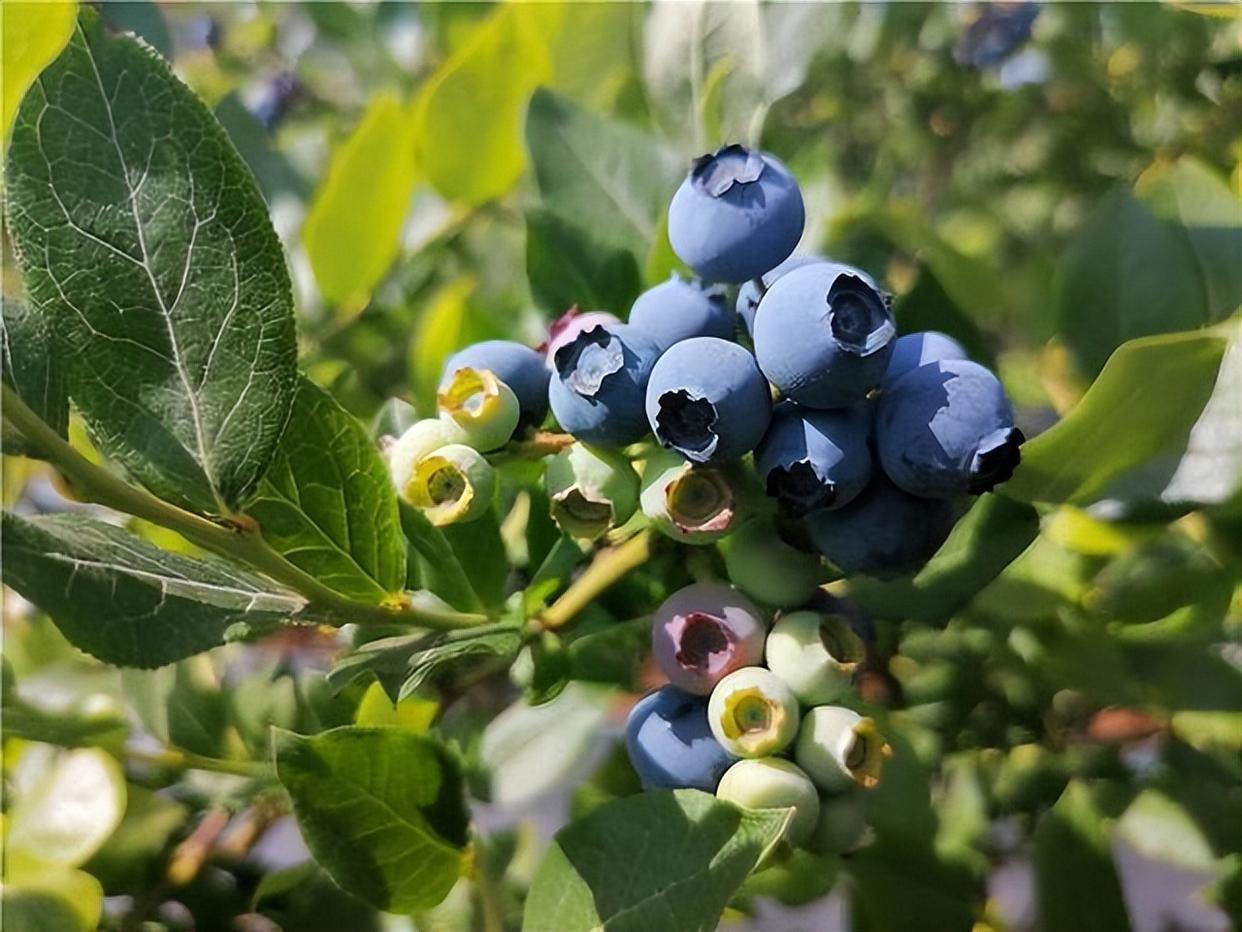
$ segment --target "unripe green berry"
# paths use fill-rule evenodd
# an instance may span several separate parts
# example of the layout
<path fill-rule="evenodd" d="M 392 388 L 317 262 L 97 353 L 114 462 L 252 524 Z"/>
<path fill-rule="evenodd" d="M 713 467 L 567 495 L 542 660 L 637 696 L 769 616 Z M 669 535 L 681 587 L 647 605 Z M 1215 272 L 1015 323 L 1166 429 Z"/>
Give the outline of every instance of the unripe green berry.
<path fill-rule="evenodd" d="M 769 669 L 788 684 L 800 701 L 807 706 L 826 704 L 837 700 L 848 691 L 857 666 L 865 657 L 865 647 L 846 619 L 838 615 L 822 615 L 813 611 L 800 611 L 781 617 L 769 633 L 765 646 L 765 656 Z"/>
<path fill-rule="evenodd" d="M 819 706 L 808 711 L 801 724 L 794 753 L 795 760 L 819 788 L 827 793 L 839 793 L 857 786 L 871 788 L 877 785 L 884 762 L 891 754 L 891 749 L 878 730 L 873 720 L 862 716 L 850 709 L 838 706 Z"/>
<path fill-rule="evenodd" d="M 767 757 L 762 759 L 743 760 L 733 764 L 721 779 L 716 792 L 717 797 L 750 809 L 775 808 L 794 808 L 794 814 L 785 835 L 792 845 L 802 845 L 811 835 L 819 820 L 820 802 L 814 784 L 800 768 L 785 759 Z"/>
<path fill-rule="evenodd" d="M 717 683 L 710 696 L 708 710 L 709 724 L 716 739 L 731 753 L 743 758 L 760 758 L 778 753 L 792 742 L 797 732 L 799 710 L 796 697 L 785 683 L 763 667 L 745 667 L 727 675 Z"/>
<path fill-rule="evenodd" d="M 865 819 L 865 797 L 861 790 L 855 789 L 840 794 L 824 796 L 820 800 L 819 818 L 807 846 L 818 853 L 827 854 L 843 854 L 856 850 L 864 843 L 868 834 L 868 826 Z"/>
<path fill-rule="evenodd" d="M 498 449 L 510 440 L 520 418 L 520 405 L 514 392 L 490 371 L 466 367 L 455 370 L 439 391 L 437 401 L 441 418 L 453 422 L 464 431 L 467 444 L 482 452 Z"/>
<path fill-rule="evenodd" d="M 545 486 L 552 503 L 551 512 L 553 519 L 566 534 L 579 539 L 593 540 L 628 520 L 637 508 L 639 491 L 639 479 L 629 461 L 615 453 L 575 442 L 548 460 L 545 476 Z"/>
<path fill-rule="evenodd" d="M 436 450 L 419 460 L 407 488 L 409 503 L 423 510 L 434 525 L 443 526 L 475 520 L 483 515 L 491 506 L 496 488 L 495 474 L 491 465 L 473 448 L 460 444 L 451 444 Z"/>
<path fill-rule="evenodd" d="M 418 462 L 437 449 L 453 444 L 465 443 L 465 432 L 453 422 L 436 418 L 417 421 L 404 432 L 386 451 L 391 479 L 399 497 L 411 503 L 409 488 Z"/>
<path fill-rule="evenodd" d="M 799 551 L 782 540 L 771 523 L 764 520 L 751 520 L 721 542 L 721 548 L 729 577 L 733 584 L 753 598 L 777 608 L 791 608 L 804 605 L 822 582 L 829 578 L 822 561 L 812 555 Z"/>
<path fill-rule="evenodd" d="M 723 537 L 736 526 L 738 511 L 735 491 L 725 471 L 719 468 L 695 466 L 669 451 L 657 451 L 645 463 L 640 501 L 643 512 L 657 530 L 677 541 L 693 544 L 706 544 Z"/>

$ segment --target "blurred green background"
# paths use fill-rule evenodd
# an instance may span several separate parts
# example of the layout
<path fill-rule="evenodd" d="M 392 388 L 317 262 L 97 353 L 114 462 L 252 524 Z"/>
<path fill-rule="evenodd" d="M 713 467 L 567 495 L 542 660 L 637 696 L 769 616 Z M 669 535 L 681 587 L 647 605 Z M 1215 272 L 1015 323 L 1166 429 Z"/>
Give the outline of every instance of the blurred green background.
<path fill-rule="evenodd" d="M 304 368 L 358 416 L 370 421 L 391 397 L 428 411 L 444 357 L 467 342 L 498 336 L 539 343 L 549 322 L 572 305 L 624 314 L 637 293 L 679 267 L 664 237 L 664 209 L 690 158 L 727 140 L 759 143 L 789 164 L 803 186 L 809 220 L 801 249 L 863 266 L 892 290 L 900 329 L 949 331 L 1001 375 L 1032 438 L 1075 407 L 1116 348 L 1132 339 L 1213 327 L 1214 347 L 1187 357 L 1199 336 L 1160 339 L 1114 359 L 1072 434 L 1042 448 L 1018 492 L 1042 502 L 1038 528 L 1015 528 L 989 551 L 1013 550 L 989 574 L 969 519 L 926 574 L 906 584 L 840 584 L 878 623 L 881 660 L 863 696 L 885 707 L 903 756 L 869 806 L 876 843 L 833 870 L 794 863 L 756 877 L 726 921 L 768 929 L 1225 930 L 1242 918 L 1242 368 L 1237 315 L 1242 293 L 1242 22 L 1230 4 L 835 4 L 107 3 L 105 19 L 146 39 L 213 108 L 258 178 L 293 270 Z M 395 721 L 423 730 L 437 709 L 414 700 L 393 711 L 375 687 L 333 692 L 323 679 L 337 645 L 314 634 L 228 648 L 152 673 L 108 671 L 67 646 L 52 626 L 6 592 L 5 790 L 9 856 L 5 900 L 12 928 L 90 928 L 104 895 L 104 929 L 399 929 L 410 921 L 377 916 L 309 866 L 280 800 L 236 775 L 186 770 L 187 753 L 243 762 L 265 754 L 267 724 L 309 731 L 348 721 Z M 496 831 L 479 855 L 504 927 L 514 927 L 541 841 L 575 807 L 624 791 L 629 777 L 610 755 L 627 692 L 571 686 L 549 707 L 515 702 L 503 674 L 445 712 L 476 767 L 474 789 Z M 28 461 L 5 457 L 4 505 L 34 511 L 68 507 L 50 476 Z M 436 914 L 411 920 L 418 929 L 480 928 L 480 892 L 466 881 Z M 655 591 L 642 575 L 600 608 L 624 619 L 623 599 Z M 20 89 L 5 69 L 6 122 Z M 20 286 L 6 260 L 5 294 Z"/>

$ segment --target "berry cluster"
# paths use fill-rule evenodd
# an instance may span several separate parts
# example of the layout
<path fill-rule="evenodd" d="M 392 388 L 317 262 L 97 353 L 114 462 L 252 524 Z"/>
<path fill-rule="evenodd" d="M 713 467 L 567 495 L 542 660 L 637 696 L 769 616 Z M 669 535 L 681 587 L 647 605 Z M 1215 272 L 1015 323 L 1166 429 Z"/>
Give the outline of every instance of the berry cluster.
<path fill-rule="evenodd" d="M 551 416 L 565 435 L 563 448 L 547 456 L 544 477 L 553 517 L 565 534 L 589 542 L 634 519 L 686 544 L 719 543 L 732 586 L 697 584 L 673 594 L 654 616 L 653 653 L 670 684 L 639 701 L 626 733 L 631 759 L 645 787 L 697 787 L 749 806 L 792 806 L 797 812 L 790 839 L 801 844 L 818 832 L 839 846 L 857 835 L 840 827 L 859 824 L 854 788 L 874 784 L 887 747 L 871 721 L 840 705 L 865 650 L 857 634 L 842 617 L 805 609 L 826 579 L 824 558 L 843 573 L 888 576 L 914 572 L 944 543 L 968 496 L 987 491 L 1013 474 L 1023 440 L 1000 382 L 950 338 L 934 331 L 897 337 L 888 297 L 866 272 L 824 258 L 792 255 L 805 226 L 803 198 L 789 169 L 772 156 L 732 144 L 697 160 L 668 208 L 668 235 L 673 249 L 699 278 L 673 277 L 638 297 L 625 324 L 606 312 L 570 313 L 554 324 L 543 352 L 505 341 L 480 342 L 449 359 L 438 394 L 439 418 L 417 422 L 389 450 L 398 493 L 439 525 L 469 520 L 488 510 L 497 483 L 486 456 Z M 784 612 L 770 629 L 756 602 Z"/>
<path fill-rule="evenodd" d="M 806 581 L 818 578 L 817 554 L 847 573 L 887 576 L 914 572 L 944 543 L 968 495 L 984 493 L 1013 474 L 1023 438 L 999 380 L 944 334 L 928 332 L 897 337 L 888 299 L 866 272 L 824 258 L 791 255 L 804 229 L 804 206 L 797 183 L 786 167 L 772 156 L 732 144 L 697 160 L 669 205 L 668 234 L 674 250 L 700 277 L 690 282 L 675 276 L 638 297 L 625 324 L 606 312 L 567 315 L 553 326 L 544 354 L 513 342 L 491 341 L 470 346 L 447 361 L 438 397 L 440 417 L 414 425 L 390 450 L 391 473 L 401 496 L 440 525 L 469 520 L 487 509 L 496 482 L 484 454 L 504 446 L 520 429 L 542 425 L 548 413 L 576 443 L 550 459 L 545 476 L 555 518 L 566 534 L 592 541 L 640 510 L 655 528 L 683 543 L 708 543 L 738 532 L 731 564 L 768 564 L 776 573 L 753 572 L 755 596 L 778 606 L 797 605 Z"/>
<path fill-rule="evenodd" d="M 827 852 L 846 850 L 859 842 L 863 829 L 859 790 L 875 786 L 889 749 L 872 720 L 836 703 L 848 695 L 855 672 L 865 658 L 865 643 L 844 616 L 807 609 L 783 614 L 769 630 L 763 611 L 732 586 L 709 583 L 691 585 L 670 596 L 655 613 L 652 630 L 652 655 L 670 684 L 647 695 L 632 708 L 626 727 L 626 748 L 644 789 L 695 787 L 747 807 L 790 807 L 795 811 L 788 830 L 788 841 Z"/>

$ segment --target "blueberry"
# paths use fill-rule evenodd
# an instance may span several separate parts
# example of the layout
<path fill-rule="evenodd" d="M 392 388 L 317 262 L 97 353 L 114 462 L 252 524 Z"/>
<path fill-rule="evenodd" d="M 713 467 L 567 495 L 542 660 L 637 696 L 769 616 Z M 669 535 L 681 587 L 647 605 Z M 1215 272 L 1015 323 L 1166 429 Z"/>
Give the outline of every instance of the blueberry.
<path fill-rule="evenodd" d="M 863 845 L 869 832 L 866 820 L 865 794 L 856 788 L 844 792 L 825 796 L 820 799 L 820 810 L 818 822 L 808 843 L 808 847 L 821 854 L 841 854 L 853 851 Z"/>
<path fill-rule="evenodd" d="M 885 474 L 899 487 L 914 495 L 943 498 L 966 493 L 981 494 L 1011 477 L 1020 460 L 1021 431 L 1014 426 L 1012 409 L 999 381 L 989 370 L 971 361 L 946 359 L 915 368 L 905 374 L 883 393 L 876 415 L 876 449 Z"/>
<path fill-rule="evenodd" d="M 815 557 L 797 550 L 784 541 L 770 522 L 761 518 L 748 522 L 721 542 L 726 569 L 731 582 L 752 598 L 779 608 L 789 608 L 803 605 L 827 578 L 822 562 Z"/>
<path fill-rule="evenodd" d="M 856 787 L 870 789 L 877 785 L 886 759 L 891 755 L 891 747 L 879 732 L 874 721 L 844 707 L 824 705 L 809 709 L 800 726 L 794 751 L 795 760 L 820 790 L 830 793 L 844 792 Z"/>
<path fill-rule="evenodd" d="M 620 319 L 610 313 L 602 311 L 583 312 L 575 305 L 549 325 L 548 339 L 537 349 L 544 353 L 546 367 L 550 370 L 555 370 L 555 354 L 563 346 L 570 342 L 579 334 L 597 325 L 610 326 L 622 323 Z"/>
<path fill-rule="evenodd" d="M 406 496 L 409 503 L 422 510 L 434 525 L 441 526 L 468 522 L 480 518 L 491 508 L 496 489 L 494 468 L 473 448 L 460 444 L 450 444 L 438 448 L 421 458 L 414 467 L 413 475 L 406 487 Z"/>
<path fill-rule="evenodd" d="M 485 452 L 497 449 L 509 441 L 517 427 L 520 416 L 519 402 L 513 391 L 490 370 L 461 367 L 452 370 L 437 394 L 437 403 L 441 418 L 455 423 L 465 434 L 465 442 L 476 449 Z"/>
<path fill-rule="evenodd" d="M 708 710 L 709 724 L 717 740 L 731 753 L 743 758 L 759 758 L 779 753 L 794 740 L 799 725 L 799 709 L 796 697 L 787 685 L 773 673 L 763 667 L 753 666 L 737 670 L 722 678 L 710 695 Z"/>
<path fill-rule="evenodd" d="M 410 502 L 410 483 L 414 480 L 415 469 L 421 460 L 439 448 L 453 444 L 464 444 L 466 440 L 465 431 L 451 420 L 434 418 L 417 421 L 401 434 L 386 451 L 391 479 L 399 497 Z"/>
<path fill-rule="evenodd" d="M 843 616 L 801 610 L 784 616 L 774 624 L 765 644 L 765 656 L 769 669 L 788 684 L 800 701 L 807 706 L 838 700 L 849 690 L 854 674 L 865 655 L 865 645 Z"/>
<path fill-rule="evenodd" d="M 816 256 L 791 256 L 759 278 L 746 281 L 739 289 L 735 306 L 736 312 L 742 319 L 749 334 L 753 337 L 754 329 L 754 320 L 763 292 L 770 288 L 775 281 L 790 271 L 808 265 L 820 263 L 829 263 L 830 260 Z"/>
<path fill-rule="evenodd" d="M 738 761 L 726 771 L 716 791 L 717 797 L 749 809 L 768 808 L 794 808 L 794 815 L 786 831 L 786 837 L 792 845 L 802 845 L 810 838 L 819 821 L 820 803 L 815 786 L 803 770 L 786 759 L 768 758 Z"/>
<path fill-rule="evenodd" d="M 501 340 L 491 340 L 474 344 L 456 353 L 447 361 L 441 379 L 441 389 L 446 384 L 455 370 L 466 367 L 491 371 L 495 376 L 512 390 L 518 400 L 520 412 L 520 426 L 536 426 L 542 423 L 548 411 L 548 372 L 539 353 L 517 342 Z"/>
<path fill-rule="evenodd" d="M 672 686 L 666 686 L 647 695 L 634 706 L 628 717 L 625 736 L 628 755 L 644 789 L 691 788 L 714 792 L 722 776 L 734 760 L 712 736 L 707 719 L 707 700 L 684 692 Z"/>
<path fill-rule="evenodd" d="M 727 302 L 723 290 L 717 287 L 705 287 L 697 282 L 688 282 L 673 274 L 669 280 L 646 291 L 636 299 L 630 311 L 628 322 L 653 338 L 663 350 L 682 340 L 699 336 L 710 336 L 732 341 L 734 336 L 736 314 Z"/>
<path fill-rule="evenodd" d="M 919 366 L 942 360 L 964 360 L 969 357 L 963 347 L 950 337 L 937 331 L 927 331 L 908 334 L 898 337 L 894 344 L 893 352 L 883 378 L 883 387 L 889 387 L 907 372 Z"/>
<path fill-rule="evenodd" d="M 733 475 L 724 469 L 708 466 L 695 466 L 670 451 L 658 450 L 645 461 L 640 500 L 642 511 L 658 531 L 679 542 L 694 544 L 706 544 L 724 537 L 737 525 L 741 509 Z"/>
<path fill-rule="evenodd" d="M 859 407 L 825 411 L 807 408 L 788 401 L 777 404 L 768 430 L 756 451 L 756 468 L 767 492 L 788 514 L 803 515 L 817 509 L 842 507 L 865 489 L 872 472 L 872 456 L 869 446 L 871 413 Z"/>
<path fill-rule="evenodd" d="M 646 393 L 646 414 L 658 442 L 696 463 L 717 463 L 736 459 L 753 449 L 762 438 L 768 426 L 772 407 L 770 390 L 752 355 L 740 345 L 715 337 L 694 337 L 673 345 L 660 357 L 651 374 Z"/>
<path fill-rule="evenodd" d="M 705 695 L 727 674 L 737 669 L 759 663 L 762 657 L 766 626 L 757 607 L 738 591 L 726 585 L 706 583 L 687 586 L 670 595 L 654 613 L 652 627 L 652 645 L 654 660 L 673 685 L 691 693 Z"/>
<path fill-rule="evenodd" d="M 638 477 L 629 461 L 616 453 L 575 443 L 549 459 L 545 474 L 545 484 L 551 503 L 551 515 L 563 532 L 575 538 L 593 540 L 630 518 L 637 508 L 639 489 Z"/>
<path fill-rule="evenodd" d="M 767 273 L 792 253 L 802 234 L 805 221 L 803 199 L 795 179 L 786 167 L 773 156 L 731 144 L 698 159 L 672 199 L 669 210 L 668 233 L 673 251 L 705 281 L 740 283 Z"/>
<path fill-rule="evenodd" d="M 845 407 L 861 401 L 881 380 L 891 355 L 895 329 L 886 299 L 867 278 L 846 266 L 820 263 L 792 270 L 776 281 L 763 297 L 755 319 L 754 346 L 760 369 L 785 395 L 804 405 L 817 408 Z"/>
<path fill-rule="evenodd" d="M 583 331 L 558 349 L 555 355 L 555 369 L 549 385 L 549 399 L 553 413 L 561 427 L 581 441 L 611 447 L 623 446 L 638 440 L 647 433 L 644 400 L 649 376 L 660 352 L 656 343 L 640 331 L 626 324 L 604 326 L 597 325 Z"/>
<path fill-rule="evenodd" d="M 913 496 L 898 488 L 877 471 L 866 489 L 852 502 L 838 510 L 814 512 L 806 517 L 805 524 L 812 543 L 829 561 L 846 574 L 862 574 L 885 578 L 913 573 L 925 564 L 946 540 L 958 516 L 958 509 L 954 501 Z"/>

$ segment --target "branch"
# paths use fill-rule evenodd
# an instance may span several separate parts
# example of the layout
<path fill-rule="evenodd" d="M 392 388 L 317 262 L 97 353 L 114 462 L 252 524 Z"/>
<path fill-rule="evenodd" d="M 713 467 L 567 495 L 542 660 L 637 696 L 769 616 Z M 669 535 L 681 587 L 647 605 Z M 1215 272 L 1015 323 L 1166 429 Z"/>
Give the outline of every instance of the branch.
<path fill-rule="evenodd" d="M 308 599 L 308 608 L 338 619 L 338 623 L 361 622 L 410 625 L 446 631 L 487 622 L 486 616 L 418 608 L 409 603 L 387 607 L 356 602 L 336 592 L 292 563 L 265 542 L 256 524 L 226 527 L 171 504 L 142 489 L 130 485 L 85 458 L 33 412 L 7 384 L 2 390 L 3 417 L 52 465 L 67 477 L 80 498 L 138 517 L 178 533 L 196 545 L 231 560 L 241 560 Z"/>
<path fill-rule="evenodd" d="M 651 555 L 653 539 L 651 530 L 643 530 L 622 544 L 599 552 L 589 567 L 535 621 L 545 630 L 560 628 L 567 623 L 602 593 L 634 569 L 646 562 Z"/>

